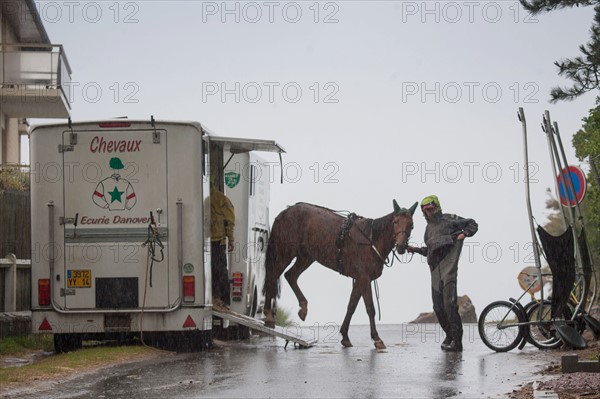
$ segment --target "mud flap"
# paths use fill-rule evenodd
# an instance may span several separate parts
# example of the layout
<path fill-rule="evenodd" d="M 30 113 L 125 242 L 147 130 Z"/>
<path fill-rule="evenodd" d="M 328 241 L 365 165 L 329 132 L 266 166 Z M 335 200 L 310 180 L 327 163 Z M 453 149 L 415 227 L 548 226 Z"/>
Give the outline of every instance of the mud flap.
<path fill-rule="evenodd" d="M 599 321 L 590 315 L 588 314 L 584 314 L 583 317 L 585 323 L 587 327 L 591 330 L 593 334 L 596 339 L 600 338 L 600 321 Z"/>
<path fill-rule="evenodd" d="M 528 326 L 521 326 L 520 328 L 520 332 L 522 339 L 518 347 L 519 350 L 522 350 L 529 341 L 529 337 L 530 331 Z M 509 299 L 522 314 L 526 316 L 527 314 L 522 304 L 515 299 L 511 297 Z"/>
<path fill-rule="evenodd" d="M 555 321 L 554 325 L 558 334 L 562 341 L 570 345 L 574 348 L 582 349 L 587 347 L 587 343 L 579 333 L 573 328 L 567 325 L 565 321 L 559 320 L 561 321 Z"/>

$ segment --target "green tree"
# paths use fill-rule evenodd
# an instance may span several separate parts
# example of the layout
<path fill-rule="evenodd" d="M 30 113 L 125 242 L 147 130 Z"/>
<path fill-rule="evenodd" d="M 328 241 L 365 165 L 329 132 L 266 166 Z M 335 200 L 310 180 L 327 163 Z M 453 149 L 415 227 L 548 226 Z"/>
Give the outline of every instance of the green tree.
<path fill-rule="evenodd" d="M 560 203 L 552 193 L 552 189 L 548 188 L 546 190 L 547 198 L 545 202 L 545 207 L 549 212 L 546 222 L 543 226 L 550 234 L 557 236 L 561 234 L 565 231 L 565 227 L 563 219 L 560 208 Z"/>
<path fill-rule="evenodd" d="M 579 47 L 581 55 L 571 59 L 563 59 L 554 63 L 558 68 L 558 74 L 571 80 L 574 84 L 570 87 L 555 87 L 551 89 L 550 98 L 550 102 L 555 103 L 559 101 L 570 101 L 589 91 L 600 89 L 600 0 L 519 0 L 522 6 L 533 15 L 539 14 L 565 8 L 594 5 L 595 16 L 590 31 L 591 40 L 587 43 Z"/>
<path fill-rule="evenodd" d="M 4 191 L 14 191 L 25 192 L 29 190 L 29 176 L 27 172 L 23 172 L 17 167 L 3 166 L 5 167 L 0 166 L 0 194 Z"/>
<path fill-rule="evenodd" d="M 600 105 L 599 105 L 589 111 L 589 116 L 583 119 L 584 123 L 582 127 L 573 137 L 572 142 L 577 158 L 581 161 L 588 160 L 592 169 L 588 175 L 588 184 L 586 188 L 586 197 L 582 203 L 582 212 L 584 217 L 586 230 L 592 251 L 596 256 L 595 264 L 598 269 L 598 256 L 600 253 L 600 200 L 599 177 L 594 174 L 594 169 L 597 170 L 596 161 L 600 159 Z M 600 104 L 600 97 L 596 103 Z"/>

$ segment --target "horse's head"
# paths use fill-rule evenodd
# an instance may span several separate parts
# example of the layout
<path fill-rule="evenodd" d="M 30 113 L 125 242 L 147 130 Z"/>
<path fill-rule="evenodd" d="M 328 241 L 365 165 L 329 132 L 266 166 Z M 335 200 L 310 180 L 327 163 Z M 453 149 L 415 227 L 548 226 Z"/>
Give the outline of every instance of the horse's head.
<path fill-rule="evenodd" d="M 413 216 L 418 203 L 416 202 L 408 209 L 400 207 L 394 199 L 393 201 L 394 210 L 393 221 L 394 237 L 396 249 L 399 254 L 404 254 L 408 245 L 408 243 L 413 227 Z"/>

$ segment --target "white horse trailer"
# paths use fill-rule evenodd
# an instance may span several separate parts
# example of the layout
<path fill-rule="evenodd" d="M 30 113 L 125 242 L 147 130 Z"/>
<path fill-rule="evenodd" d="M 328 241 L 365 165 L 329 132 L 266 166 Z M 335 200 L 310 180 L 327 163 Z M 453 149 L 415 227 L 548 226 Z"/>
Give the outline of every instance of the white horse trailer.
<path fill-rule="evenodd" d="M 162 347 L 197 351 L 211 345 L 213 324 L 210 255 L 210 206 L 209 173 L 232 176 L 223 170 L 225 154 L 233 154 L 254 168 L 252 150 L 285 151 L 272 141 L 225 138 L 210 135 L 199 123 L 129 120 L 128 119 L 37 126 L 31 129 L 32 298 L 32 328 L 34 333 L 54 333 L 55 350 L 62 352 L 80 347 L 83 339 L 110 339 L 138 336 L 146 342 Z M 235 186 L 228 190 L 236 207 L 237 233 L 243 250 L 265 245 L 268 233 L 268 189 L 261 183 L 241 180 L 237 192 Z M 239 297 L 232 297 L 232 306 L 246 314 L 255 314 L 260 271 L 253 270 L 258 264 L 252 256 L 237 255 L 234 250 L 231 266 L 232 295 L 238 295 L 238 269 L 244 284 Z M 258 189 L 267 195 L 257 198 Z"/>

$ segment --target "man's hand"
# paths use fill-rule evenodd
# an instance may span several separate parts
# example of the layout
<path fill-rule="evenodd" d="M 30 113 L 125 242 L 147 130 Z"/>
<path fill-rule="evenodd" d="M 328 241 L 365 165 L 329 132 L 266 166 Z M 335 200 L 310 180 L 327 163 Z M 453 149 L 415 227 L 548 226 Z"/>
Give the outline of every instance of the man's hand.
<path fill-rule="evenodd" d="M 415 247 L 411 246 L 407 246 L 406 248 L 406 252 L 410 253 L 414 253 L 416 249 Z"/>
<path fill-rule="evenodd" d="M 231 252 L 234 250 L 234 241 L 232 240 L 228 240 L 228 251 Z"/>
<path fill-rule="evenodd" d="M 457 237 L 457 240 L 460 241 L 464 240 L 466 236 L 464 233 L 460 233 Z"/>

